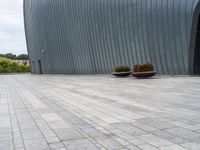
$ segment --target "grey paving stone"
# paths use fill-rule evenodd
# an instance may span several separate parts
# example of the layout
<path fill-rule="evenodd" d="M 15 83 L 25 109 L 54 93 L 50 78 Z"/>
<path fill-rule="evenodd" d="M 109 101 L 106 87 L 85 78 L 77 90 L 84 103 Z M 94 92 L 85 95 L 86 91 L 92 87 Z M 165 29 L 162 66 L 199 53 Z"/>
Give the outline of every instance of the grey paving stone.
<path fill-rule="evenodd" d="M 178 121 L 173 121 L 172 124 L 176 125 L 176 126 L 191 130 L 196 131 L 200 130 L 200 124 L 198 123 L 193 123 L 193 124 L 189 122 L 180 121 L 182 122 Z"/>
<path fill-rule="evenodd" d="M 43 117 L 45 121 L 49 122 L 54 121 L 58 121 L 63 120 L 58 114 L 54 113 L 48 113 L 40 115 Z"/>
<path fill-rule="evenodd" d="M 74 140 L 64 141 L 64 143 L 67 148 L 67 149 L 72 150 L 98 150 L 98 147 L 97 147 L 87 139 L 77 139 L 79 140 Z"/>
<path fill-rule="evenodd" d="M 1 127 L 0 130 L 0 134 L 9 133 L 11 133 L 11 127 L 10 126 L 8 127 Z"/>
<path fill-rule="evenodd" d="M 190 130 L 182 128 L 178 127 L 180 128 L 176 128 L 164 130 L 172 134 L 182 137 L 191 141 L 191 140 L 195 140 L 200 139 L 200 134 Z"/>
<path fill-rule="evenodd" d="M 83 138 L 83 134 L 82 136 L 79 132 L 72 128 L 69 128 L 65 129 L 56 129 L 54 130 L 58 137 L 60 139 L 65 141 L 66 140 L 72 140 L 76 139 Z"/>
<path fill-rule="evenodd" d="M 14 138 L 14 144 L 15 148 L 23 148 L 24 147 L 23 140 L 21 137 L 16 137 L 18 138 Z"/>
<path fill-rule="evenodd" d="M 22 136 L 24 140 L 31 139 L 36 139 L 43 138 L 43 136 L 39 130 L 29 130 L 31 131 L 22 132 Z"/>
<path fill-rule="evenodd" d="M 67 150 L 67 148 L 56 148 L 53 150 Z"/>
<path fill-rule="evenodd" d="M 35 149 L 40 150 L 49 149 L 49 147 L 47 143 L 44 139 L 33 139 L 31 140 L 24 140 L 25 148 L 28 150 L 37 150 Z"/>
<path fill-rule="evenodd" d="M 115 138 L 115 140 L 125 147 L 128 145 L 130 145 L 132 144 L 127 141 L 121 138 Z"/>
<path fill-rule="evenodd" d="M 20 122 L 31 122 L 33 120 L 29 114 L 27 112 L 26 114 L 22 114 L 18 115 L 17 121 L 18 120 Z"/>
<path fill-rule="evenodd" d="M 0 142 L 3 141 L 13 140 L 12 139 L 12 134 L 10 133 L 1 133 L 0 136 Z"/>
<path fill-rule="evenodd" d="M 98 130 L 94 128 L 85 128 L 81 130 L 90 137 L 94 137 L 103 136 L 104 134 Z"/>
<path fill-rule="evenodd" d="M 0 126 L 0 128 L 7 128 L 11 126 L 10 121 L 11 120 L 2 120 Z"/>
<path fill-rule="evenodd" d="M 132 150 L 142 150 L 140 148 L 134 145 L 127 145 L 127 147 L 126 145 L 127 149 Z"/>
<path fill-rule="evenodd" d="M 163 150 L 189 150 L 179 145 L 170 145 L 172 146 L 161 147 L 158 149 Z"/>
<path fill-rule="evenodd" d="M 46 139 L 48 143 L 57 143 L 61 141 L 62 140 L 57 139 L 59 138 L 55 136 L 56 137 L 47 137 Z"/>
<path fill-rule="evenodd" d="M 87 149 L 94 149 L 98 148 L 103 150 L 110 149 L 120 150 L 125 149 L 142 149 L 146 150 L 165 149 L 178 149 L 182 148 L 189 149 L 199 149 L 200 139 L 200 89 L 200 82 L 199 78 L 191 77 L 159 77 L 156 79 L 138 80 L 130 78 L 112 78 L 106 75 L 41 75 L 1 75 L 0 81 L 0 150 L 19 149 L 33 150 L 44 149 L 48 150 L 51 148 L 60 150 L 68 148 L 61 147 L 64 140 L 70 149 L 74 149 L 81 146 Z"/>
<path fill-rule="evenodd" d="M 20 125 L 19 123 L 21 131 L 23 132 L 33 130 L 37 130 L 38 129 L 35 123 L 31 121 L 27 121 L 29 122 L 20 123 Z"/>
<path fill-rule="evenodd" d="M 199 150 L 200 148 L 200 144 L 191 142 L 192 143 L 185 143 L 180 145 L 188 149 L 193 150 Z"/>
<path fill-rule="evenodd" d="M 91 128 L 91 125 L 87 123 L 87 122 L 80 118 L 74 118 L 69 120 L 78 127 L 82 129 L 87 128 Z"/>
<path fill-rule="evenodd" d="M 133 139 L 127 141 L 129 142 L 133 144 L 134 145 L 138 145 L 136 146 L 142 145 L 146 145 L 147 143 L 137 138 L 133 138 Z"/>
<path fill-rule="evenodd" d="M 147 143 L 152 145 L 156 147 L 160 147 L 172 145 L 174 144 L 170 142 L 157 136 L 150 134 L 146 134 L 148 135 L 144 135 L 138 136 L 138 138 L 146 142 Z"/>
<path fill-rule="evenodd" d="M 5 141 L 0 141 L 0 150 L 12 150 L 14 147 L 12 140 L 9 140 Z"/>
<path fill-rule="evenodd" d="M 152 133 L 160 137 L 173 143 L 178 144 L 187 143 L 191 141 L 189 140 L 188 140 L 183 137 L 175 135 L 171 133 L 166 132 L 161 130 L 153 132 Z"/>
<path fill-rule="evenodd" d="M 144 123 L 144 124 L 155 128 L 160 130 L 161 129 L 168 129 L 176 127 L 175 125 L 169 123 L 164 121 L 160 121 L 157 119 L 151 118 L 147 118 L 149 119 L 140 119 L 140 122 Z"/>
<path fill-rule="evenodd" d="M 55 143 L 49 143 L 49 147 L 53 149 L 58 148 L 63 148 L 64 146 L 62 142 L 59 142 Z"/>
<path fill-rule="evenodd" d="M 120 144 L 120 143 L 115 140 L 111 138 L 103 137 L 99 137 L 94 139 L 100 144 L 108 149 L 113 149 L 111 150 L 126 148 Z"/>
<path fill-rule="evenodd" d="M 147 125 L 146 125 L 137 121 L 137 122 L 130 123 L 132 124 L 132 125 L 138 128 L 148 132 L 155 131 L 158 129 L 151 126 Z"/>
<path fill-rule="evenodd" d="M 159 150 L 159 149 L 149 144 L 145 144 L 147 145 L 139 145 L 139 148 L 143 150 Z"/>
<path fill-rule="evenodd" d="M 110 130 L 112 131 L 112 134 L 113 132 L 115 136 L 120 137 L 124 139 L 129 140 L 133 139 L 134 137 L 126 132 L 123 131 L 119 129 Z"/>

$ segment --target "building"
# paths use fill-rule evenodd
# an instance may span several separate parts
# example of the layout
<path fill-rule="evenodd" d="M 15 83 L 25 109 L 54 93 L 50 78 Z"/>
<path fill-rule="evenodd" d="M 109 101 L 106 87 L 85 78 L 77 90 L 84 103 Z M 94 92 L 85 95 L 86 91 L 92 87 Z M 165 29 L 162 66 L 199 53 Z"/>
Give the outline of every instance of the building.
<path fill-rule="evenodd" d="M 28 51 L 31 63 L 31 73 L 76 73 L 110 73 L 113 66 L 124 64 L 131 66 L 134 64 L 150 62 L 154 64 L 159 74 L 185 75 L 186 74 L 200 74 L 200 25 L 199 21 L 200 5 L 198 0 L 24 0 L 24 15 L 27 44 Z"/>

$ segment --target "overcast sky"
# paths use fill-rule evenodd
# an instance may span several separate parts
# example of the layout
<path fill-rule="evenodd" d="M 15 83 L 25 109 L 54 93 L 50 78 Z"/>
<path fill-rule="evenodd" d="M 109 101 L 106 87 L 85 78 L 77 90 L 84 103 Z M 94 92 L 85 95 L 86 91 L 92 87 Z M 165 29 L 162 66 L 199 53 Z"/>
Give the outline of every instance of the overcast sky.
<path fill-rule="evenodd" d="M 6 53 L 11 52 L 16 54 L 27 53 L 26 49 L 25 37 L 23 19 L 23 0 L 0 0 L 0 53 Z"/>

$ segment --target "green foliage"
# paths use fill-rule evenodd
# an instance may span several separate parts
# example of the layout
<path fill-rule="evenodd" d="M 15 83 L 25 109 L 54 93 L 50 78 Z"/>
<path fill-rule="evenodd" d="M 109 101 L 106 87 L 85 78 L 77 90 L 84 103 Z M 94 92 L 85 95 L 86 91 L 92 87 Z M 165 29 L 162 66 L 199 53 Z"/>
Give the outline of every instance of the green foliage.
<path fill-rule="evenodd" d="M 153 71 L 154 69 L 153 65 L 149 63 L 145 63 L 147 64 L 138 64 L 134 65 L 134 66 L 133 68 L 134 72 L 144 72 Z"/>
<path fill-rule="evenodd" d="M 17 56 L 16 55 L 11 53 L 8 53 L 4 55 L 4 57 L 9 59 L 16 60 L 17 58 Z"/>
<path fill-rule="evenodd" d="M 5 58 L 0 57 L 0 73 L 15 73 L 24 72 L 28 72 L 30 71 L 30 67 L 29 64 L 25 65 L 21 63 L 19 63 L 15 61 Z"/>
<path fill-rule="evenodd" d="M 115 67 L 112 69 L 116 72 L 125 72 L 130 71 L 130 67 L 129 67 L 125 65 L 120 65 Z"/>
<path fill-rule="evenodd" d="M 29 58 L 27 54 L 22 54 L 17 56 L 17 60 L 28 60 Z"/>
<path fill-rule="evenodd" d="M 28 60 L 29 58 L 27 54 L 21 54 L 17 56 L 16 55 L 11 53 L 6 53 L 8 54 L 0 54 L 0 57 L 9 58 L 7 59 L 16 60 Z"/>

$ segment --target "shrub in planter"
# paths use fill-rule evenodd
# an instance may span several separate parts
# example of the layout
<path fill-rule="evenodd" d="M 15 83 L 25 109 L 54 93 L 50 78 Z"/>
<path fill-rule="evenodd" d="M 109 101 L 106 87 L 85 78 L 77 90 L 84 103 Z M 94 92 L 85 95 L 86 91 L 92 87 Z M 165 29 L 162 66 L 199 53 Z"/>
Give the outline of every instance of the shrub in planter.
<path fill-rule="evenodd" d="M 113 68 L 113 73 L 111 74 L 118 77 L 122 77 L 129 76 L 131 74 L 130 69 L 131 68 L 125 65 L 120 65 L 118 66 L 117 66 Z"/>
<path fill-rule="evenodd" d="M 115 72 L 125 72 L 130 71 L 130 67 L 121 65 L 114 67 L 113 70 Z"/>
<path fill-rule="evenodd" d="M 140 64 L 134 65 L 133 71 L 136 72 L 144 72 L 153 71 L 154 69 L 153 65 L 149 63 L 145 63 L 147 64 Z"/>
<path fill-rule="evenodd" d="M 134 73 L 132 74 L 134 77 L 141 78 L 145 78 L 154 76 L 156 73 L 154 70 L 154 68 L 152 64 L 148 63 L 144 64 L 140 64 L 134 65 L 133 69 Z"/>

